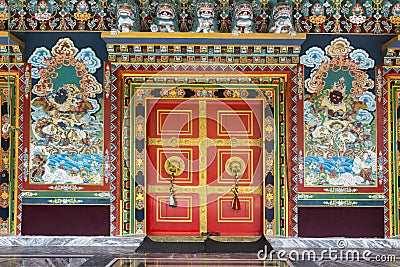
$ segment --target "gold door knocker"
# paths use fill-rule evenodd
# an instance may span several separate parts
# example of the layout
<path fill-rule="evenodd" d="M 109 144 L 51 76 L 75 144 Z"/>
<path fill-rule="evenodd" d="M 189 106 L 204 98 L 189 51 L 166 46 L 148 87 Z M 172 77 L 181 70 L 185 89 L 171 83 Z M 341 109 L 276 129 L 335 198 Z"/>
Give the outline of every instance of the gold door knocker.
<path fill-rule="evenodd" d="M 226 161 L 225 167 L 226 171 L 228 174 L 233 176 L 235 180 L 235 184 L 231 190 L 234 195 L 231 206 L 233 210 L 240 210 L 240 203 L 238 194 L 239 192 L 239 184 L 240 176 L 244 173 L 245 169 L 245 163 L 243 159 L 239 157 L 235 156 L 233 156 Z"/>
<path fill-rule="evenodd" d="M 174 207 L 178 207 L 175 195 L 176 193 L 176 188 L 174 182 L 174 178 L 179 175 L 182 174 L 185 167 L 184 161 L 179 157 L 177 156 L 170 156 L 165 162 L 165 163 L 164 167 L 166 172 L 170 175 L 170 180 L 169 178 L 170 184 L 170 190 L 169 206 Z"/>

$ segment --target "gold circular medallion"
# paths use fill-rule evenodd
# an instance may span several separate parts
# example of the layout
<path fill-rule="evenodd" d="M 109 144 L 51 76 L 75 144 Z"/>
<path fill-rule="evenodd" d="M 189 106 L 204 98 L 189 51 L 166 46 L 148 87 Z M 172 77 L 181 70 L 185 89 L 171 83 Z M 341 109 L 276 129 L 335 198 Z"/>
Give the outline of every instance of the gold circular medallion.
<path fill-rule="evenodd" d="M 165 162 L 164 167 L 166 172 L 170 175 L 178 176 L 183 173 L 183 172 L 185 168 L 185 164 L 182 158 L 181 158 L 177 156 L 170 156 Z"/>
<path fill-rule="evenodd" d="M 243 159 L 239 157 L 235 156 L 233 156 L 228 159 L 225 164 L 225 169 L 228 174 L 232 176 L 238 175 L 242 175 L 244 173 L 246 165 Z"/>

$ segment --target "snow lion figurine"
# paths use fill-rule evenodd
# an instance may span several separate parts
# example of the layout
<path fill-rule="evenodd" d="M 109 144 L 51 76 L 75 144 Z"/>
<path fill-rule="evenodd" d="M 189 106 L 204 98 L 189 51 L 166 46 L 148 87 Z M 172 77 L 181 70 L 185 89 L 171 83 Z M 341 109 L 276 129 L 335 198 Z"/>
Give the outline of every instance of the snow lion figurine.
<path fill-rule="evenodd" d="M 217 27 L 215 15 L 215 2 L 212 0 L 200 0 L 194 3 L 195 9 L 195 16 L 194 20 L 193 29 L 194 32 L 198 32 L 209 33 L 216 32 Z"/>
<path fill-rule="evenodd" d="M 139 10 L 138 4 L 134 1 L 126 0 L 120 0 L 117 2 L 116 23 L 117 23 L 116 28 L 118 28 L 113 31 L 121 32 L 125 32 L 140 31 Z"/>
<path fill-rule="evenodd" d="M 179 31 L 178 29 L 177 6 L 174 0 L 160 0 L 162 1 L 157 1 L 153 2 L 153 5 L 156 5 L 156 13 L 154 21 L 155 22 L 151 27 L 151 31 L 154 32 L 174 32 Z"/>
<path fill-rule="evenodd" d="M 254 18 L 253 7 L 251 2 L 247 0 L 239 0 L 234 2 L 233 8 L 232 19 L 231 32 L 236 35 L 236 34 L 243 33 L 252 33 L 255 31 L 254 22 Z"/>
<path fill-rule="evenodd" d="M 287 1 L 280 2 L 278 1 L 277 5 L 273 8 L 270 21 L 269 32 L 272 33 L 288 33 L 291 35 L 295 35 L 297 34 L 294 28 L 293 24 L 292 7 L 291 3 Z"/>

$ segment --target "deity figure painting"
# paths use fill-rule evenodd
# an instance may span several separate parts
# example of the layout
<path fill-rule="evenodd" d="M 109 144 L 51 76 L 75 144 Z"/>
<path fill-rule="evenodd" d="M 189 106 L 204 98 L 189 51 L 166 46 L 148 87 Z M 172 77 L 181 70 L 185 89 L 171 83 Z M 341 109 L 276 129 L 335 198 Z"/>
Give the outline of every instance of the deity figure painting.
<path fill-rule="evenodd" d="M 304 170 L 304 186 L 376 186 L 380 181 L 377 172 L 376 131 L 376 105 L 375 95 L 371 90 L 374 86 L 374 82 L 369 77 L 365 70 L 374 67 L 374 61 L 363 49 L 354 49 L 345 38 L 336 38 L 323 52 L 321 48 L 311 47 L 301 58 L 301 62 L 308 67 L 314 67 L 305 83 L 306 90 L 304 105 L 305 149 Z"/>
<path fill-rule="evenodd" d="M 103 169 L 103 152 L 104 147 L 103 136 L 103 104 L 102 87 L 93 74 L 102 66 L 100 60 L 90 47 L 79 49 L 75 47 L 71 39 L 62 37 L 50 51 L 45 47 L 38 47 L 33 53 L 28 60 L 32 65 L 32 79 L 38 79 L 31 92 L 29 167 L 29 183 L 37 185 L 48 184 L 102 185 L 104 176 Z"/>

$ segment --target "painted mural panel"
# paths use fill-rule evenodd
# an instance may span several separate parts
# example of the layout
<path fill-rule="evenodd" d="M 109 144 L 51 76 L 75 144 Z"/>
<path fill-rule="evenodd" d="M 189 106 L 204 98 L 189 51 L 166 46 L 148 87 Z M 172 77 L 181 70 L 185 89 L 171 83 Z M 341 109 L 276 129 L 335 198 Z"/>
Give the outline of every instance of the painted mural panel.
<path fill-rule="evenodd" d="M 305 65 L 314 68 L 309 79 L 304 82 L 307 93 L 304 103 L 305 135 L 305 158 L 304 181 L 304 187 L 351 186 L 363 187 L 379 185 L 376 169 L 376 105 L 375 96 L 371 91 L 375 84 L 369 77 L 365 69 L 374 68 L 374 61 L 363 49 L 354 49 L 345 38 L 336 38 L 324 51 L 318 47 L 310 48 L 301 59 Z"/>
<path fill-rule="evenodd" d="M 297 214 L 297 207 L 382 207 L 382 219 L 385 225 L 384 234 L 389 236 L 390 200 L 390 187 L 388 157 L 388 91 L 383 88 L 382 69 L 375 67 L 375 62 L 365 50 L 353 46 L 346 37 L 332 38 L 325 48 L 313 46 L 306 50 L 299 60 L 304 66 L 299 67 L 299 79 L 306 78 L 301 84 L 304 88 L 291 92 L 291 105 L 295 106 L 291 122 L 291 134 L 300 140 L 294 150 L 290 164 L 293 199 L 290 203 L 293 214 L 289 225 L 292 235 L 297 236 L 299 218 Z M 375 81 L 371 78 L 375 73 Z"/>
<path fill-rule="evenodd" d="M 102 95 L 103 90 L 101 85 L 92 74 L 96 72 L 101 66 L 100 60 L 90 47 L 77 49 L 70 38 L 62 38 L 49 50 L 45 47 L 38 47 L 27 61 L 32 64 L 32 79 L 39 79 L 32 89 L 30 104 L 29 171 L 29 177 L 24 177 L 24 189 L 53 189 L 64 185 L 70 190 L 98 190 L 108 183 L 106 155 L 108 146 L 104 144 L 105 137 L 103 132 L 104 100 Z M 24 124 L 26 130 L 28 124 Z"/>

